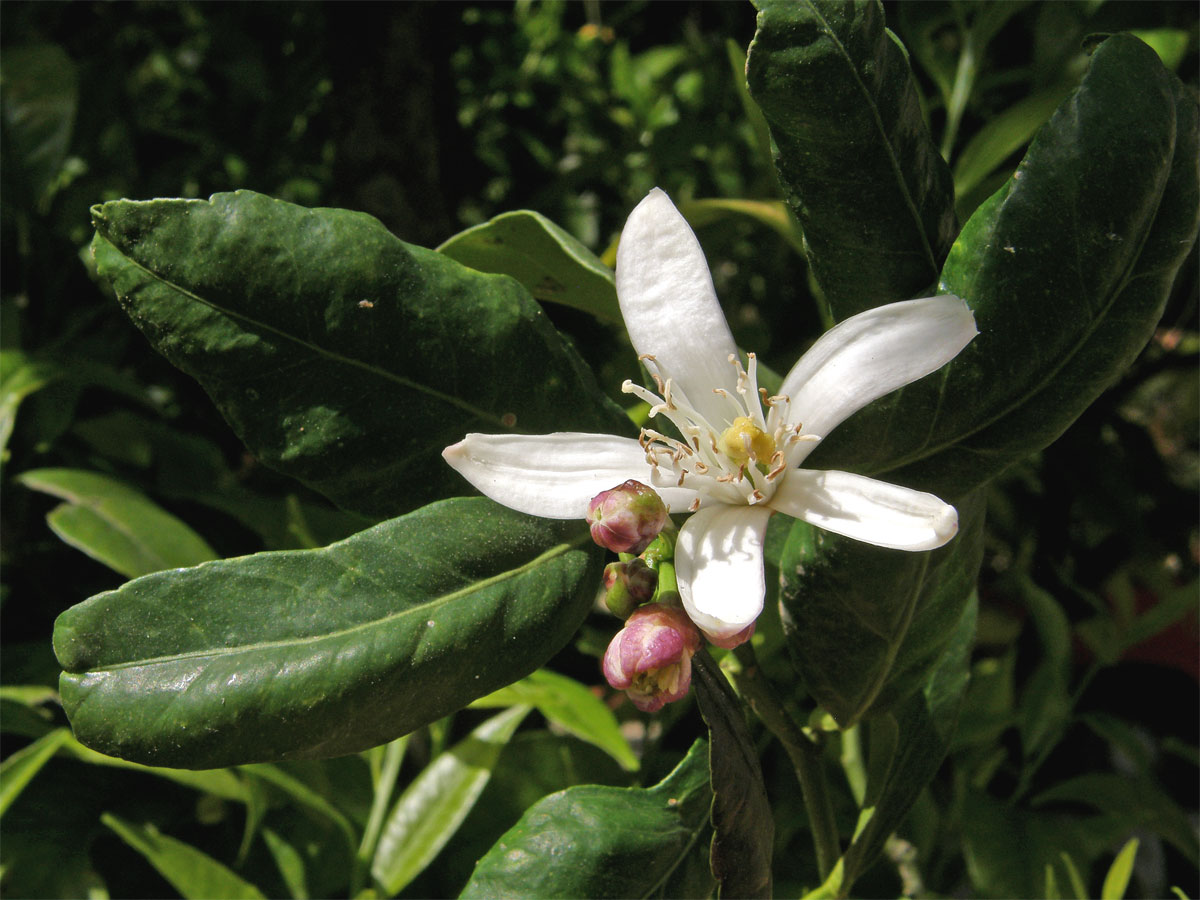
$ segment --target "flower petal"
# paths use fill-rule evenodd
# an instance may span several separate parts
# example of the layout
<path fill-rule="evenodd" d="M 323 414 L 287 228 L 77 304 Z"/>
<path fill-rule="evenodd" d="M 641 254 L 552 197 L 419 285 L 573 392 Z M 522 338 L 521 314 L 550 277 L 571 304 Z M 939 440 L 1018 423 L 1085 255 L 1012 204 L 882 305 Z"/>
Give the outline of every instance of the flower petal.
<path fill-rule="evenodd" d="M 715 387 L 734 393 L 737 383 L 736 370 L 727 357 L 738 352 L 716 295 L 705 256 L 692 230 L 664 192 L 655 187 L 631 213 L 621 234 L 616 263 L 616 284 L 621 310 L 632 343 L 639 355 L 652 355 L 699 412 L 716 426 L 729 418 L 729 404 L 712 392 Z"/>
<path fill-rule="evenodd" d="M 636 440 L 609 435 L 561 432 L 545 435 L 490 435 L 473 433 L 443 451 L 444 459 L 486 496 L 520 512 L 550 518 L 581 519 L 586 516 L 589 502 L 593 497 L 630 479 L 650 484 L 652 470 L 645 460 L 645 452 Z M 680 488 L 655 488 L 672 511 L 684 511 L 696 496 L 696 491 Z"/>
<path fill-rule="evenodd" d="M 821 336 L 785 378 L 780 392 L 790 398 L 789 419 L 802 422 L 804 432 L 825 437 L 836 425 L 870 402 L 939 369 L 958 354 L 978 332 L 971 309 L 957 296 L 947 295 L 888 304 L 850 317 Z"/>
<path fill-rule="evenodd" d="M 957 533 L 958 519 L 956 510 L 932 494 L 918 491 L 847 472 L 797 469 L 789 472 L 769 503 L 772 508 L 830 531 L 882 547 L 915 551 L 941 547 Z"/>
<path fill-rule="evenodd" d="M 731 506 L 721 505 L 703 509 L 689 518 L 680 531 L 675 556 L 676 575 L 684 609 L 695 624 L 711 638 L 722 640 L 732 637 L 754 622 L 762 610 L 765 591 L 763 543 L 768 520 L 772 510 L 759 506 Z"/>

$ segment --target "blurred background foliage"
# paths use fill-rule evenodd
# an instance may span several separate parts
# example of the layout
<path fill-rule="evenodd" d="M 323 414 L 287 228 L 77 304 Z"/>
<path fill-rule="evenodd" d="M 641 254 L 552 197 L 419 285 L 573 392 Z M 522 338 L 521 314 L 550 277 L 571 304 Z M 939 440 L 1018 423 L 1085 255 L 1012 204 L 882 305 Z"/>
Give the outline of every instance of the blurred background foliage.
<path fill-rule="evenodd" d="M 382 755 L 279 766 L 295 783 L 239 774 L 242 794 L 114 767 L 65 742 L 27 786 L 12 755 L 63 723 L 49 638 L 54 617 L 68 606 L 144 571 L 266 549 L 321 546 L 364 525 L 247 456 L 196 384 L 155 355 L 89 273 L 90 205 L 113 198 L 194 197 L 244 187 L 306 205 L 342 206 L 372 213 L 402 239 L 429 247 L 509 209 L 537 209 L 607 260 L 623 218 L 652 185 L 666 189 L 695 223 L 739 343 L 783 371 L 825 324 L 774 177 L 765 127 L 741 77 L 755 13 L 746 3 L 554 2 L 365 4 L 9 3 L 2 8 L 3 165 L 0 169 L 0 441 L 2 452 L 3 773 L 22 795 L 3 801 L 3 885 L 8 896 L 160 896 L 189 890 L 153 869 L 102 813 L 146 824 L 202 849 L 272 895 L 339 895 L 350 889 L 338 816 L 353 830 L 367 821 Z M 1196 897 L 1197 737 L 1198 405 L 1197 264 L 1194 252 L 1180 276 L 1158 333 L 1137 364 L 1052 447 L 1008 471 L 992 488 L 974 674 L 954 752 L 860 892 L 1039 897 L 1071 885 L 1074 869 L 1093 893 L 1125 839 L 1139 837 L 1132 892 L 1163 897 L 1174 884 Z M 1083 74 L 1087 34 L 1133 29 L 1191 86 L 1197 83 L 1197 11 L 1194 3 L 885 3 L 889 23 L 910 51 L 931 129 L 955 175 L 960 221 L 1005 180 L 1031 136 Z M 609 759 L 544 730 L 526 730 L 508 747 L 480 805 L 405 896 L 452 895 L 476 859 L 533 800 L 568 783 L 630 783 Z M 777 817 L 777 892 L 797 893 L 815 877 L 789 766 L 770 749 L 764 762 Z M 547 311 L 612 388 L 633 369 L 622 334 L 559 305 Z M 696 713 L 680 703 L 646 733 L 642 783 L 651 783 L 690 741 Z M 407 783 L 465 727 L 452 721 L 414 737 L 399 783 Z M 582 636 L 555 666 L 593 685 L 607 622 Z M 276 839 L 303 858 L 290 870 Z"/>

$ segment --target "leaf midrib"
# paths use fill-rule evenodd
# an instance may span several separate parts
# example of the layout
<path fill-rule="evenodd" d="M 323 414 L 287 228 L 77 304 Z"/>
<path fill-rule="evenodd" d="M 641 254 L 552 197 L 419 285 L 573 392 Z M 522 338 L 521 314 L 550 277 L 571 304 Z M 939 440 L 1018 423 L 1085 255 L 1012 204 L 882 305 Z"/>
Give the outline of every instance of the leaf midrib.
<path fill-rule="evenodd" d="M 244 323 L 253 328 L 276 335 L 330 361 L 357 368 L 370 374 L 393 382 L 400 386 L 426 395 L 441 402 L 458 408 L 471 415 L 495 425 L 504 427 L 500 416 L 477 407 L 459 398 L 390 371 L 332 351 L 240 312 L 229 309 L 190 290 L 166 278 L 127 253 L 105 235 L 97 231 L 98 237 L 103 240 L 123 259 L 163 286 L 222 314 Z"/>
<path fill-rule="evenodd" d="M 288 648 L 340 639 L 349 635 L 388 625 L 409 615 L 429 615 L 430 610 L 529 572 L 545 562 L 563 555 L 584 542 L 585 534 L 574 540 L 558 544 L 523 565 L 492 576 L 431 599 L 415 607 L 408 607 L 368 621 L 316 635 L 258 642 L 227 647 L 198 650 L 103 665 L 73 673 L 90 675 L 126 669 L 168 664 L 191 659 L 219 658 L 280 648 Z M 216 561 L 207 565 L 218 564 L 223 561 Z"/>
<path fill-rule="evenodd" d="M 893 173 L 894 178 L 920 238 L 927 262 L 934 278 L 938 276 L 939 270 L 934 252 L 915 201 L 903 176 L 902 170 L 882 119 L 874 96 L 865 85 L 853 60 L 833 28 L 812 0 L 805 0 L 805 4 L 819 20 L 847 66 L 857 87 L 865 100 L 865 106 L 869 109 Z M 886 33 L 882 37 L 887 41 Z"/>

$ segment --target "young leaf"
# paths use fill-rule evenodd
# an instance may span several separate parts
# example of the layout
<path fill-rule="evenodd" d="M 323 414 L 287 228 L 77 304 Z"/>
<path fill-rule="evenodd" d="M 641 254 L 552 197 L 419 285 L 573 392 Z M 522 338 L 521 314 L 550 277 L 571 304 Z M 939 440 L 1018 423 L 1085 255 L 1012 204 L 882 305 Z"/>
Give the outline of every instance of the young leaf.
<path fill-rule="evenodd" d="M 389 897 L 398 893 L 434 859 L 468 814 L 486 785 L 505 745 L 530 710 L 530 706 L 514 706 L 482 723 L 456 745 L 440 755 L 412 782 L 397 801 L 382 832 L 371 867 L 372 875 Z"/>
<path fill-rule="evenodd" d="M 56 622 L 54 648 L 65 671 L 60 682 L 64 705 L 80 740 L 99 751 L 157 765 L 201 768 L 276 759 L 343 755 L 383 743 L 452 712 L 481 695 L 528 674 L 558 650 L 578 628 L 594 597 L 599 555 L 579 525 L 527 517 L 480 498 L 463 498 L 434 504 L 319 550 L 266 553 L 143 577 L 65 611 Z"/>
<path fill-rule="evenodd" d="M 591 314 L 601 321 L 620 324 L 622 320 L 617 301 L 613 272 L 578 240 L 544 216 L 528 209 L 504 213 L 452 237 L 437 248 L 439 252 L 477 271 L 509 275 L 521 282 L 536 300 L 570 306 Z"/>
<path fill-rule="evenodd" d="M 586 430 L 614 431 L 628 426 L 616 406 L 602 396 L 590 371 L 553 328 L 525 289 L 510 278 L 479 274 L 438 253 L 403 243 L 370 216 L 345 210 L 307 209 L 241 190 L 194 200 L 115 201 L 92 208 L 97 234 L 92 246 L 100 276 L 109 280 L 126 311 L 160 352 L 203 385 L 239 436 L 262 462 L 307 483 L 346 509 L 376 518 L 396 514 L 428 500 L 462 492 L 464 484 L 439 456 L 442 449 L 468 432 Z"/>
<path fill-rule="evenodd" d="M 460 896 L 466 898 L 574 897 L 611 898 L 648 897 L 657 892 L 696 849 L 700 836 L 705 832 L 710 801 L 706 745 L 698 740 L 685 758 L 666 779 L 650 789 L 576 786 L 540 799 L 480 860 Z"/>
<path fill-rule="evenodd" d="M 1139 842 L 1137 838 L 1132 838 L 1124 846 L 1113 861 L 1112 865 L 1106 874 L 1101 891 L 1101 900 L 1121 900 L 1124 896 L 1132 873 Z"/>
<path fill-rule="evenodd" d="M 61 728 L 45 734 L 27 746 L 11 754 L 0 765 L 0 817 L 17 798 L 25 787 L 66 741 L 70 740 L 70 730 Z"/>
<path fill-rule="evenodd" d="M 776 164 L 785 193 L 803 232 L 810 264 L 834 317 L 840 319 L 878 305 L 915 296 L 934 283 L 957 230 L 950 174 L 927 133 L 906 54 L 885 26 L 882 4 L 760 0 L 756 34 L 748 52 L 747 77 L 751 93 L 765 114 L 777 149 Z"/>
<path fill-rule="evenodd" d="M 258 900 L 264 896 L 257 887 L 241 878 L 226 866 L 194 847 L 170 836 L 162 834 L 152 825 L 136 825 L 107 812 L 100 819 L 127 844 L 146 858 L 148 862 L 188 900 Z"/>
<path fill-rule="evenodd" d="M 757 751 L 747 731 L 742 705 L 734 694 L 720 669 L 705 649 L 693 658 L 694 686 L 702 715 L 710 730 L 710 774 L 713 796 L 711 815 L 714 832 L 710 853 L 711 868 L 720 885 L 719 895 L 723 897 L 771 897 L 774 820 L 764 784 Z"/>
<path fill-rule="evenodd" d="M 950 501 L 987 480 L 1018 459 L 1049 444 L 1128 367 L 1153 333 L 1177 270 L 1193 243 L 1200 215 L 1200 157 L 1195 96 L 1164 70 L 1155 53 L 1135 38 L 1120 33 L 1104 41 L 1095 52 L 1083 83 L 1040 131 L 1010 182 L 975 212 L 958 239 L 942 272 L 941 289 L 963 296 L 974 311 L 981 334 L 942 371 L 879 400 L 841 425 L 809 458 L 813 467 L 845 468 L 928 490 Z"/>
<path fill-rule="evenodd" d="M 820 531 L 798 521 L 791 528 L 780 564 L 781 602 L 785 613 L 785 629 L 792 655 L 808 691 L 847 729 L 867 714 L 885 711 L 923 686 L 953 637 L 973 591 L 982 555 L 984 500 L 981 492 L 958 502 L 960 533 L 947 545 L 926 555 L 883 549 Z"/>
<path fill-rule="evenodd" d="M 191 566 L 214 559 L 218 556 L 201 537 L 179 519 L 165 511 L 142 494 L 117 479 L 89 471 L 68 469 L 38 469 L 23 473 L 16 479 L 28 488 L 68 500 L 46 516 L 51 529 L 65 542 L 122 574 L 132 578 L 163 570 Z"/>
<path fill-rule="evenodd" d="M 546 719 L 572 734 L 602 749 L 627 770 L 637 770 L 638 761 L 624 736 L 612 711 L 594 694 L 583 685 L 563 675 L 544 669 L 535 672 L 523 679 L 475 701 L 473 707 L 493 707 L 525 703 L 535 706 Z"/>
<path fill-rule="evenodd" d="M 31 196 L 22 198 L 24 207 L 32 207 L 34 203 L 44 203 L 51 191 L 68 153 L 79 99 L 78 72 L 74 63 L 65 50 L 57 44 L 36 44 L 6 48 L 0 68 L 0 81 L 3 85 L 3 113 L 7 167 L 15 167 L 24 177 L 12 178 L 12 184 L 21 192 L 28 191 Z"/>
<path fill-rule="evenodd" d="M 304 860 L 299 851 L 274 831 L 268 828 L 262 828 L 262 835 L 270 853 L 275 861 L 280 873 L 294 900 L 306 900 L 309 896 L 306 879 Z"/>

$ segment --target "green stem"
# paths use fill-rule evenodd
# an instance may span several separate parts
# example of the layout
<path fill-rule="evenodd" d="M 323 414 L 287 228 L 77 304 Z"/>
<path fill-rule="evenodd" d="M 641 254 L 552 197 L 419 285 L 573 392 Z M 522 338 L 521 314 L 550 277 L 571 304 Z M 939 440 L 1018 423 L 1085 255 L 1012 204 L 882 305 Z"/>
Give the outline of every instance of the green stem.
<path fill-rule="evenodd" d="M 733 654 L 739 665 L 731 671 L 739 691 L 747 700 L 765 726 L 780 740 L 792 763 L 801 787 L 810 823 L 820 878 L 825 881 L 841 856 L 838 832 L 822 763 L 820 748 L 798 725 L 779 700 L 770 683 L 761 672 L 752 645 L 747 642 L 734 649 Z"/>

